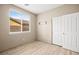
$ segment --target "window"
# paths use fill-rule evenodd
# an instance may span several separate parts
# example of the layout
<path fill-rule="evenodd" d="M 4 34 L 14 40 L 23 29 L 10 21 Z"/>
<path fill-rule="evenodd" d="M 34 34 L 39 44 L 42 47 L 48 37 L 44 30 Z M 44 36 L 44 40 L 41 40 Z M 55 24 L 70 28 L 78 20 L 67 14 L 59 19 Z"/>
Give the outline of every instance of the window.
<path fill-rule="evenodd" d="M 29 31 L 30 29 L 29 30 L 30 22 L 30 16 L 26 14 L 20 12 L 14 11 L 16 10 L 11 10 L 9 15 L 10 19 L 10 32 L 18 32 Z"/>

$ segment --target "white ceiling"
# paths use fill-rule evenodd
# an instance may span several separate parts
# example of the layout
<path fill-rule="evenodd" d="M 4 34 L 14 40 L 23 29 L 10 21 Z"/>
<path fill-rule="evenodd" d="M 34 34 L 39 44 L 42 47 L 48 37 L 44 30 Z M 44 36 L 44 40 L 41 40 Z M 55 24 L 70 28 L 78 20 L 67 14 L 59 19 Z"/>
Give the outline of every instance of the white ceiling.
<path fill-rule="evenodd" d="M 27 6 L 23 4 L 14 4 L 17 6 L 24 9 L 29 11 L 35 14 L 43 13 L 44 12 L 58 7 L 62 5 L 63 4 L 28 4 Z"/>

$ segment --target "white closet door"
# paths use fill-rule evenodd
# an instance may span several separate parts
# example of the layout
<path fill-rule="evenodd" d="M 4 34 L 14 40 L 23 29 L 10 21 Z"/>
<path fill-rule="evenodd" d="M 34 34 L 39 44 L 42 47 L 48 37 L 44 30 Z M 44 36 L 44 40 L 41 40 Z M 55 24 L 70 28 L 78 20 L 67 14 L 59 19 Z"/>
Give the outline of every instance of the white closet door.
<path fill-rule="evenodd" d="M 64 16 L 64 23 L 65 21 L 64 26 L 64 30 L 65 28 L 64 33 L 65 33 L 64 38 L 64 43 L 63 47 L 68 48 L 66 49 L 71 49 L 71 38 L 72 40 L 71 33 L 71 17 L 69 15 L 65 15 L 67 16 Z"/>
<path fill-rule="evenodd" d="M 65 32 L 65 23 L 64 16 L 62 16 L 61 19 L 61 37 L 62 39 L 61 44 L 63 47 L 65 36 L 64 38 Z"/>
<path fill-rule="evenodd" d="M 77 23 L 76 16 L 78 15 L 74 14 L 69 15 L 63 16 L 65 17 L 64 21 L 65 19 L 65 33 L 64 37 L 65 37 L 64 41 L 64 45 L 63 46 L 68 49 L 75 51 L 76 51 L 77 47 L 77 37 L 76 33 L 77 29 Z"/>
<path fill-rule="evenodd" d="M 60 29 L 59 33 L 60 39 L 60 45 L 63 46 L 64 38 L 64 33 L 65 35 L 64 30 L 64 20 L 63 16 L 61 16 L 59 22 L 60 22 L 59 27 L 60 25 L 59 29 Z"/>
<path fill-rule="evenodd" d="M 69 49 L 73 51 L 79 52 L 79 13 L 73 13 L 75 14 L 71 14 L 58 17 L 53 18 L 53 43 L 64 47 L 65 48 Z"/>
<path fill-rule="evenodd" d="M 72 38 L 71 43 L 72 47 L 71 45 L 71 50 L 76 51 L 77 47 L 77 34 L 76 36 L 77 30 L 77 17 L 76 19 L 77 14 L 72 14 L 71 16 L 70 14 L 72 26 L 71 27 L 72 31 L 71 29 L 71 34 Z"/>
<path fill-rule="evenodd" d="M 58 17 L 58 28 L 59 32 L 58 30 L 59 40 L 59 44 L 61 47 L 63 43 L 62 36 L 62 17 Z"/>
<path fill-rule="evenodd" d="M 60 29 L 61 25 L 60 27 L 61 19 L 61 17 L 58 17 L 57 23 L 58 33 L 57 31 L 58 37 L 58 45 L 61 45 L 61 34 Z"/>
<path fill-rule="evenodd" d="M 77 50 L 79 53 L 79 13 L 77 16 L 77 42 L 76 40 L 77 44 Z"/>
<path fill-rule="evenodd" d="M 53 30 L 53 42 L 54 44 L 58 44 L 59 43 L 58 38 L 58 25 L 57 24 L 58 20 L 57 22 L 58 18 L 56 17 L 54 18 L 53 19 L 53 28 L 52 26 Z"/>
<path fill-rule="evenodd" d="M 62 45 L 62 41 L 61 30 L 61 17 L 57 17 L 53 18 L 53 43 L 58 45 Z"/>

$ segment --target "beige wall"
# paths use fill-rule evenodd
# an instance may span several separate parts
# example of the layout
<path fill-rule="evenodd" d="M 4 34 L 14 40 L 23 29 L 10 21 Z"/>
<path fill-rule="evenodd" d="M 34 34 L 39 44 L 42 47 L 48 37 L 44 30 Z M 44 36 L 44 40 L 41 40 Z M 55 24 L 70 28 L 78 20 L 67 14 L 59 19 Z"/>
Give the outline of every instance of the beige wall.
<path fill-rule="evenodd" d="M 19 8 L 13 5 L 0 5 L 0 51 L 5 50 L 9 48 L 11 48 L 19 45 L 22 44 L 34 41 L 36 39 L 35 35 L 36 36 L 35 32 L 36 34 L 36 16 L 33 14 L 29 12 Z M 22 33 L 10 34 L 9 31 L 9 19 L 8 14 L 10 9 L 12 9 L 12 8 L 16 10 L 18 10 L 24 13 L 28 13 L 31 17 L 31 32 Z"/>
<path fill-rule="evenodd" d="M 58 16 L 66 14 L 74 13 L 75 12 L 79 12 L 79 5 L 75 4 L 73 5 L 63 5 L 59 7 L 49 11 L 45 12 L 41 14 L 39 14 L 37 18 L 38 18 L 37 23 L 37 38 L 38 40 L 46 42 L 51 43 L 52 36 L 51 32 L 52 33 L 51 29 L 52 30 L 51 20 L 53 18 L 51 17 Z M 45 21 L 47 21 L 47 24 L 44 24 Z M 39 25 L 38 23 L 40 22 L 43 23 Z"/>

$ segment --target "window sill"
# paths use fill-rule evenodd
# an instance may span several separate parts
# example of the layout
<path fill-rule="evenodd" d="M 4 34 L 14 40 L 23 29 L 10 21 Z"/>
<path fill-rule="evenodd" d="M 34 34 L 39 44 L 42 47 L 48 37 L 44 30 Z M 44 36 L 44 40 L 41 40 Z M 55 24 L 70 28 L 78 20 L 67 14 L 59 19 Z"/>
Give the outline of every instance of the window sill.
<path fill-rule="evenodd" d="M 24 31 L 22 32 L 9 32 L 9 34 L 21 34 L 26 33 L 30 33 L 32 31 Z"/>

